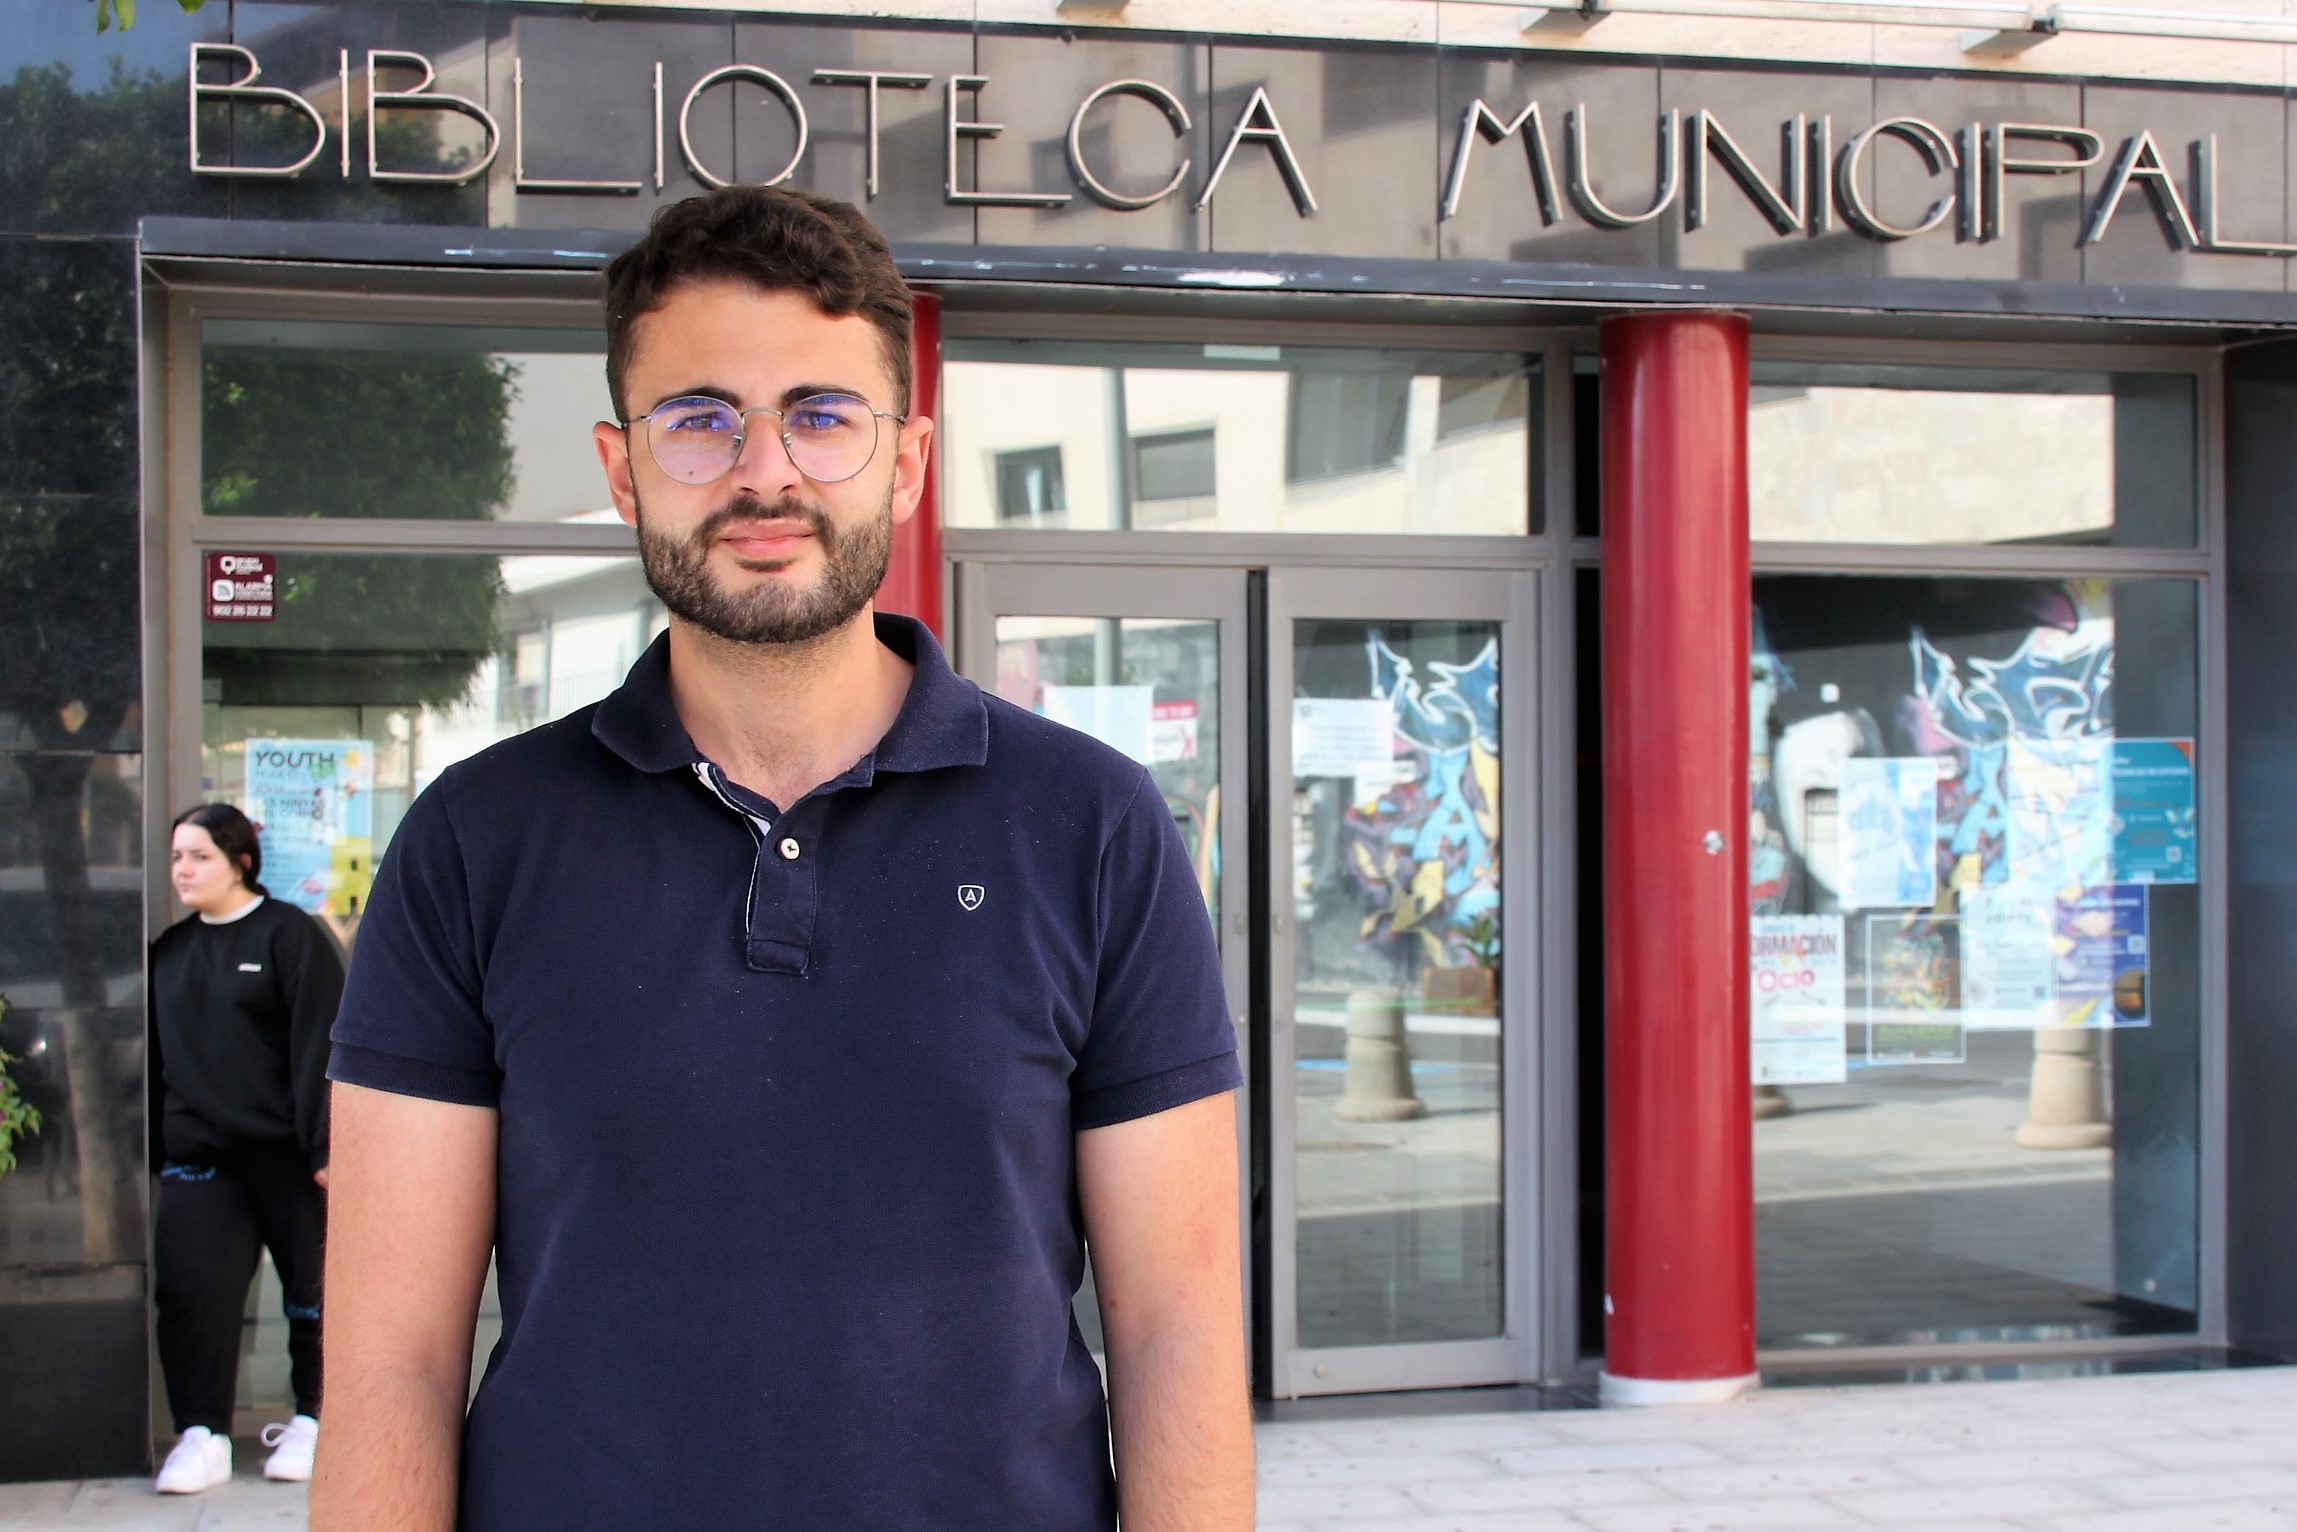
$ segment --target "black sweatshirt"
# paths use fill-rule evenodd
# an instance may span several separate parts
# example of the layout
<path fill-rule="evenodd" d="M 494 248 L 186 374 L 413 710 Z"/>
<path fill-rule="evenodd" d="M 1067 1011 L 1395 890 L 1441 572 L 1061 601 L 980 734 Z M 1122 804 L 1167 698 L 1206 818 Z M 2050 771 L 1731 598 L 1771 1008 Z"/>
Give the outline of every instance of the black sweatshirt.
<path fill-rule="evenodd" d="M 290 1141 L 316 1170 L 328 1164 L 327 1072 L 330 1034 L 345 974 L 333 936 L 316 920 L 291 904 L 269 897 L 245 916 L 218 924 L 189 917 L 166 930 L 152 944 L 150 971 L 151 1158 L 155 1169 L 165 1161 L 212 1163 L 231 1160 L 235 1150 Z"/>

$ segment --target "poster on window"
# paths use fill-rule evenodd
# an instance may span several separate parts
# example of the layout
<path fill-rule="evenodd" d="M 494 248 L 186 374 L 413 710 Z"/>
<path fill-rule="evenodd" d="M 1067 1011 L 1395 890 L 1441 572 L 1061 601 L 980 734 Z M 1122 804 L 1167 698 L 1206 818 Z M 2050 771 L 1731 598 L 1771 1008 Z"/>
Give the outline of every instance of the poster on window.
<path fill-rule="evenodd" d="M 2009 846 L 2010 881 L 2055 889 L 2092 887 L 2112 881 L 2113 819 L 2110 740 L 2102 736 L 2061 739 L 2016 739 L 2010 742 L 2007 779 L 2010 814 Z"/>
<path fill-rule="evenodd" d="M 1973 1030 L 2031 1030 L 2056 1024 L 2055 898 L 2050 890 L 2020 883 L 1964 890 L 1960 906 L 1960 976 L 1963 1025 Z"/>
<path fill-rule="evenodd" d="M 2089 888 L 2056 903 L 2056 1006 L 2055 1026 L 2071 1030 L 2149 1026 L 2150 1020 L 2149 889 L 2142 883 Z"/>
<path fill-rule="evenodd" d="M 1042 714 L 1053 721 L 1085 733 L 1140 763 L 1152 762 L 1152 709 L 1153 687 L 1145 685 L 1046 685 L 1042 686 Z"/>
<path fill-rule="evenodd" d="M 2111 822 L 2114 877 L 2119 884 L 2197 882 L 2197 829 L 2193 739 L 2187 738 L 2114 740 L 2111 753 Z"/>
<path fill-rule="evenodd" d="M 1154 764 L 1194 761 L 1198 758 L 1199 736 L 1198 704 L 1193 699 L 1152 703 L 1150 712 L 1149 763 Z"/>
<path fill-rule="evenodd" d="M 247 813 L 258 826 L 263 852 L 263 880 L 276 896 L 314 914 L 350 916 L 363 912 L 373 877 L 373 744 L 365 740 L 250 738 L 245 741 Z"/>
<path fill-rule="evenodd" d="M 1329 777 L 1354 778 L 1361 763 L 1391 758 L 1395 752 L 1395 717 L 1393 704 L 1385 697 L 1371 698 L 1296 698 L 1293 703 L 1292 732 L 1293 773 L 1296 778 Z"/>
<path fill-rule="evenodd" d="M 1966 1046 L 1960 1011 L 1960 920 L 1926 914 L 1866 916 L 1865 920 L 1868 1039 L 1867 1062 L 1874 1065 L 1961 1062 Z"/>
<path fill-rule="evenodd" d="M 1853 758 L 1842 761 L 1839 805 L 1841 905 L 1852 909 L 1927 906 L 1936 898 L 1936 854 L 1939 769 L 1934 757 Z"/>
<path fill-rule="evenodd" d="M 1750 920 L 1750 963 L 1752 1083 L 1759 1085 L 1842 1083 L 1846 1079 L 1844 923 L 1840 915 L 1755 917 Z"/>

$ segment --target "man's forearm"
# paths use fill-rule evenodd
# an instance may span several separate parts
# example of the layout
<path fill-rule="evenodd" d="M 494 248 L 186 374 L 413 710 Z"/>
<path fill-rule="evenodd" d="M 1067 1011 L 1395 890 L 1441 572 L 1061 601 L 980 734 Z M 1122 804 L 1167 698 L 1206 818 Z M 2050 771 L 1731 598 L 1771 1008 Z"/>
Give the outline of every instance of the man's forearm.
<path fill-rule="evenodd" d="M 410 1370 L 343 1367 L 331 1356 L 326 1386 L 326 1416 L 310 1497 L 311 1532 L 452 1532 L 456 1522 L 461 1436 L 465 1405 L 463 1384 Z"/>
<path fill-rule="evenodd" d="M 1253 1436 L 1250 1409 L 1243 1386 L 1242 1336 L 1224 1325 L 1208 1335 L 1191 1326 L 1173 1324 L 1123 1344 L 1111 1342 L 1109 1390 L 1121 1519 L 1126 1532 L 1250 1532 L 1254 1518 Z"/>

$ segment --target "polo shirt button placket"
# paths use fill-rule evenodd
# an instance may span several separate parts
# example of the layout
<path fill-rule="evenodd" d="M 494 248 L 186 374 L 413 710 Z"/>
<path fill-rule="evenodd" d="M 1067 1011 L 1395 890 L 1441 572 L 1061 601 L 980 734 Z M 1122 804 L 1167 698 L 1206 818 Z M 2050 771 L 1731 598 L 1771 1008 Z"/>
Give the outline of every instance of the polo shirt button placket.
<path fill-rule="evenodd" d="M 799 843 L 794 839 L 785 837 L 779 842 L 779 850 L 782 857 L 786 860 L 795 861 L 801 854 Z"/>

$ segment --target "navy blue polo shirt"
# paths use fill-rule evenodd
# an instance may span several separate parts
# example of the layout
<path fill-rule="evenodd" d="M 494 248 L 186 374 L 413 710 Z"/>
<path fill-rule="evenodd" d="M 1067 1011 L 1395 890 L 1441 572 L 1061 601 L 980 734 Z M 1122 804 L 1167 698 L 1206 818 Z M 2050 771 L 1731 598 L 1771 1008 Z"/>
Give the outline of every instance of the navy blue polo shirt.
<path fill-rule="evenodd" d="M 1083 1265 L 1073 1135 L 1234 1088 L 1240 1079 L 1211 924 L 1166 803 L 1142 767 L 1093 740 L 980 693 L 911 619 L 878 616 L 877 637 L 916 666 L 904 706 L 874 752 L 785 810 L 735 786 L 698 755 L 669 701 L 667 640 L 656 642 L 609 699 L 453 766 L 415 801 L 381 866 L 334 1031 L 332 1078 L 385 1091 L 500 1108 L 497 1257 L 503 1328 L 466 1422 L 461 1525 L 467 1529 L 983 1529 L 1061 1532 L 1116 1525 L 1100 1376 L 1069 1315 Z"/>

